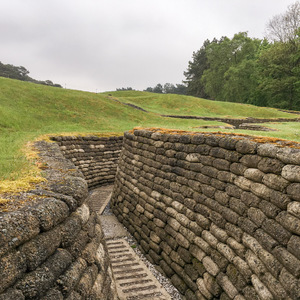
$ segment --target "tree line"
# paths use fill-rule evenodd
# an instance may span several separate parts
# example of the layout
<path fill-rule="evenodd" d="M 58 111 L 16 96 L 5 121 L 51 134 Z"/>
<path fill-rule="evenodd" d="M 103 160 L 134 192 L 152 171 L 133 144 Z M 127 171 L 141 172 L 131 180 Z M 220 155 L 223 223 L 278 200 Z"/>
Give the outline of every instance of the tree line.
<path fill-rule="evenodd" d="M 267 35 L 265 39 L 250 38 L 246 32 L 236 33 L 233 38 L 223 37 L 219 39 L 206 40 L 198 51 L 193 52 L 192 61 L 189 61 L 187 70 L 184 74 L 186 78 L 187 94 L 208 99 L 224 101 L 247 103 L 263 106 L 267 106 L 293 110 L 300 110 L 300 3 L 298 1 L 288 7 L 286 12 L 272 18 L 267 25 Z"/>
<path fill-rule="evenodd" d="M 59 87 L 62 88 L 61 84 L 56 84 L 49 80 L 42 81 L 36 80 L 32 78 L 28 75 L 30 73 L 25 67 L 21 66 L 16 66 L 9 64 L 4 64 L 0 62 L 0 76 L 18 80 L 32 82 L 37 84 L 41 84 L 49 86 Z"/>

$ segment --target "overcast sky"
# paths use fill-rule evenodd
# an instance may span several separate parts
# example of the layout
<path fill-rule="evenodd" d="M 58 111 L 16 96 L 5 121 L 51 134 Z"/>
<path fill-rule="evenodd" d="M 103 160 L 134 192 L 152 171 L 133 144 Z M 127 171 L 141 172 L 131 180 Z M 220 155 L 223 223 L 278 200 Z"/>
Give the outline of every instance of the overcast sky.
<path fill-rule="evenodd" d="M 130 87 L 141 90 L 159 83 L 181 83 L 193 52 L 198 50 L 206 39 L 220 38 L 225 35 L 231 38 L 237 32 L 248 31 L 249 36 L 260 38 L 264 36 L 266 23 L 275 15 L 285 12 L 288 6 L 296 1 L 284 0 L 0 0 L 0 59 L 1 63 L 25 66 L 30 72 L 30 76 L 39 80 L 49 79 L 67 88 L 96 92 L 101 92 L 123 87 Z"/>

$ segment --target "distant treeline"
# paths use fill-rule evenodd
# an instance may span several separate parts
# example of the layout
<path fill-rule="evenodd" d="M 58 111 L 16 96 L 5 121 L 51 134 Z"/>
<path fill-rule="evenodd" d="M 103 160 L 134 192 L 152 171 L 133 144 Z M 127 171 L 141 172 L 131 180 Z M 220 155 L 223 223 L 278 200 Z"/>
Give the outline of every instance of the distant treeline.
<path fill-rule="evenodd" d="M 51 80 L 47 80 L 43 81 L 36 80 L 28 76 L 29 72 L 25 67 L 21 66 L 16 66 L 9 64 L 4 64 L 0 62 L 0 76 L 18 80 L 31 82 L 44 85 L 58 87 L 62 88 L 63 87 L 59 84 L 54 84 Z"/>
<path fill-rule="evenodd" d="M 232 39 L 225 36 L 220 39 L 206 40 L 200 49 L 193 53 L 192 59 L 189 63 L 187 70 L 184 74 L 186 78 L 184 82 L 187 86 L 187 94 L 208 99 L 255 104 L 261 106 L 267 106 L 293 110 L 300 110 L 300 4 L 299 1 L 289 6 L 286 12 L 272 18 L 267 25 L 266 31 L 267 35 L 265 39 L 249 38 L 246 32 L 236 33 Z"/>
<path fill-rule="evenodd" d="M 166 83 L 163 85 L 159 83 L 154 87 L 149 87 L 144 90 L 144 91 L 156 93 L 175 94 L 179 94 L 183 95 L 187 94 L 187 86 L 183 84 L 177 84 L 175 85 L 171 83 Z"/>
<path fill-rule="evenodd" d="M 175 94 L 187 95 L 187 86 L 184 84 L 176 84 L 168 83 L 162 84 L 158 83 L 156 86 L 152 87 L 147 87 L 144 91 L 156 93 Z M 127 88 L 121 87 L 123 88 L 117 88 L 116 91 L 130 91 L 135 90 L 131 87 L 125 87 Z"/>

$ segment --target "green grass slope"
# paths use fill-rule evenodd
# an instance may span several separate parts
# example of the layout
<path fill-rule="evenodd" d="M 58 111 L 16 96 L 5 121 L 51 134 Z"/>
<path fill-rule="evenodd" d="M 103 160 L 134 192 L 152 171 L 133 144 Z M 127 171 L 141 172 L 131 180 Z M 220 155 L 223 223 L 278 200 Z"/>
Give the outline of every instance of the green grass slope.
<path fill-rule="evenodd" d="M 262 118 L 296 118 L 300 116 L 282 112 L 276 109 L 244 104 L 218 101 L 214 101 L 188 96 L 169 94 L 158 94 L 145 92 L 127 91 L 104 93 L 106 94 L 110 94 L 114 97 L 125 103 L 131 103 L 151 112 L 167 115 L 180 115 L 214 117 L 247 118 L 245 117 Z"/>
<path fill-rule="evenodd" d="M 158 113 L 165 114 L 181 114 L 224 117 L 224 115 L 234 117 L 244 117 L 249 116 L 270 118 L 287 117 L 291 118 L 293 115 L 266 108 L 258 108 L 253 106 L 204 100 L 191 97 L 175 95 L 160 95 L 149 93 L 132 91 L 128 92 L 115 92 L 99 94 L 44 86 L 0 77 L 0 180 L 19 178 L 23 170 L 29 170 L 31 166 L 21 151 L 26 143 L 33 140 L 41 135 L 48 134 L 75 132 L 84 133 L 93 132 L 100 133 L 109 132 L 120 133 L 138 126 L 145 127 L 162 127 L 166 128 L 198 131 L 197 127 L 204 125 L 225 125 L 222 123 L 159 117 Z M 300 137 L 295 129 L 299 124 L 298 122 L 294 127 L 290 124 L 281 127 L 277 124 L 279 132 L 262 133 L 266 135 L 300 141 Z M 142 107 L 152 112 L 146 113 L 111 99 L 116 99 L 122 102 L 131 103 Z M 263 135 L 259 132 L 239 131 L 238 132 Z"/>
<path fill-rule="evenodd" d="M 163 118 L 156 115 L 142 112 L 109 99 L 106 94 L 99 94 L 49 87 L 0 77 L 0 179 L 14 178 L 19 176 L 19 170 L 28 167 L 28 163 L 20 150 L 26 142 L 32 140 L 41 135 L 51 133 L 74 132 L 86 133 L 89 132 L 116 132 L 120 134 L 137 126 L 150 127 L 160 127 L 177 128 L 185 130 L 190 130 L 200 124 L 199 121 L 191 120 L 188 121 Z"/>

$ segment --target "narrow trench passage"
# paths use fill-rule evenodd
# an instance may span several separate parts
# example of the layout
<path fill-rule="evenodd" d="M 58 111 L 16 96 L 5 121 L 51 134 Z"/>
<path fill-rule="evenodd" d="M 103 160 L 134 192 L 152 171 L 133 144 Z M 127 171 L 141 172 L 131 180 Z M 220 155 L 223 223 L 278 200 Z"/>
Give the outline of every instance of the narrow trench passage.
<path fill-rule="evenodd" d="M 172 299 L 177 300 L 183 299 L 181 295 L 168 279 L 158 272 L 155 268 L 142 254 L 137 247 L 137 242 L 111 212 L 109 203 L 113 187 L 113 185 L 108 185 L 90 191 L 89 200 L 93 208 L 98 212 L 102 226 L 110 258 L 120 300 L 132 300 L 147 299 L 168 300 Z"/>

